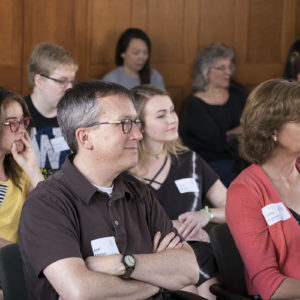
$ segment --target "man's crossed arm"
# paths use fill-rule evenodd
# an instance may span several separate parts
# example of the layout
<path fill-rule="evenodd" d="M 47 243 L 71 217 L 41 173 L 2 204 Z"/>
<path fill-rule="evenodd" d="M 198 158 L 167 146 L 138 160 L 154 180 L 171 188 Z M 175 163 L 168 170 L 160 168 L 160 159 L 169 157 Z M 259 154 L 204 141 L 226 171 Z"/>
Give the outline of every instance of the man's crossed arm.
<path fill-rule="evenodd" d="M 125 268 L 122 262 L 122 255 L 120 254 L 98 257 L 88 257 L 85 261 L 80 258 L 68 258 L 57 261 L 51 264 L 44 269 L 44 274 L 63 300 L 103 299 L 144 299 L 150 297 L 158 292 L 160 287 L 172 290 L 178 290 L 188 285 L 195 284 L 199 278 L 199 268 L 193 251 L 189 245 L 185 242 L 181 243 L 179 237 L 172 232 L 167 235 L 159 242 L 161 235 L 158 231 L 154 238 L 153 245 L 153 253 L 147 254 L 134 254 L 136 261 L 136 265 L 130 280 L 125 280 L 118 277 L 125 273 Z"/>

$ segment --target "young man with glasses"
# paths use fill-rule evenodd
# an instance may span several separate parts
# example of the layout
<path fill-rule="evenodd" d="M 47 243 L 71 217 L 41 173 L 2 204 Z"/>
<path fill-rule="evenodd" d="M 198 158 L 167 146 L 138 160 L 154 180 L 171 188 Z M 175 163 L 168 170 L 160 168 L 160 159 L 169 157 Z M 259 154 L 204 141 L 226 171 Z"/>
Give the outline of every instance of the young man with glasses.
<path fill-rule="evenodd" d="M 165 289 L 176 290 L 197 282 L 199 278 L 199 270 L 194 253 L 188 244 L 180 239 L 163 209 L 147 187 L 141 182 L 134 183 L 123 180 L 119 175 L 137 164 L 137 153 L 138 142 L 142 137 L 141 130 L 142 124 L 137 115 L 129 91 L 121 85 L 95 80 L 80 83 L 67 91 L 58 105 L 58 120 L 65 138 L 73 153 L 66 160 L 60 171 L 38 186 L 29 196 L 23 209 L 19 229 L 19 237 L 27 287 L 30 299 L 37 299 L 42 295 L 43 299 L 147 299 L 162 299 L 161 288 Z"/>
<path fill-rule="evenodd" d="M 57 104 L 68 88 L 72 87 L 75 82 L 75 76 L 78 69 L 78 64 L 67 50 L 58 45 L 47 43 L 42 43 L 35 46 L 32 52 L 27 66 L 29 82 L 33 90 L 32 94 L 25 98 L 33 120 L 34 127 L 32 131 L 31 138 L 38 157 L 39 165 L 44 177 L 48 177 L 58 170 L 64 161 L 66 156 L 70 151 L 64 139 L 62 138 L 60 129 L 57 122 Z"/>

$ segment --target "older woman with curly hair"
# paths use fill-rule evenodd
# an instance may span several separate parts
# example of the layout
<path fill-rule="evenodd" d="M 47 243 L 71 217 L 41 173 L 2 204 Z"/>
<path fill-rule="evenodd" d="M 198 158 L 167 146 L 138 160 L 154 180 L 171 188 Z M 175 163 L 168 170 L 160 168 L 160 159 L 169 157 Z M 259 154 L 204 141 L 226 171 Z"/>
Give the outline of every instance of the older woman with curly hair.
<path fill-rule="evenodd" d="M 226 209 L 226 218 L 231 232 L 245 265 L 245 274 L 249 295 L 258 295 L 263 299 L 300 299 L 300 165 L 296 162 L 300 156 L 300 87 L 298 83 L 277 79 L 264 82 L 256 87 L 249 96 L 241 120 L 243 132 L 240 141 L 240 154 L 252 164 L 235 179 L 228 189 Z"/>
<path fill-rule="evenodd" d="M 237 174 L 232 171 L 235 162 L 232 155 L 226 148 L 227 142 L 231 137 L 241 133 L 240 122 L 240 118 L 247 95 L 244 89 L 240 86 L 231 84 L 231 77 L 234 71 L 234 54 L 233 50 L 219 43 L 216 43 L 203 48 L 196 57 L 193 70 L 192 83 L 192 95 L 187 98 L 182 115 L 180 133 L 184 144 L 204 158 L 220 176 L 223 183 L 227 186 Z"/>

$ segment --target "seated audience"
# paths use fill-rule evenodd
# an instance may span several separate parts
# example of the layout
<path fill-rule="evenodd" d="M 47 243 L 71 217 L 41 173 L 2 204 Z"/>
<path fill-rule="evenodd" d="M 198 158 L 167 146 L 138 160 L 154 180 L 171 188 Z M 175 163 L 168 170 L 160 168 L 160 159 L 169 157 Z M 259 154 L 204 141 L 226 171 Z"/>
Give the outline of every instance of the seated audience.
<path fill-rule="evenodd" d="M 291 58 L 295 52 L 298 53 L 300 53 L 300 40 L 296 40 L 291 46 L 288 53 L 284 70 L 283 74 L 283 78 L 286 79 L 294 79 L 292 72 L 291 63 Z"/>
<path fill-rule="evenodd" d="M 34 127 L 31 133 L 32 142 L 38 156 L 38 162 L 44 177 L 48 177 L 59 169 L 67 156 L 70 152 L 69 148 L 62 136 L 57 120 L 57 104 L 68 88 L 72 87 L 78 67 L 77 63 L 71 55 L 62 47 L 54 44 L 46 43 L 42 43 L 35 46 L 30 56 L 29 61 L 27 66 L 29 82 L 33 90 L 31 95 L 25 97 L 33 122 Z"/>
<path fill-rule="evenodd" d="M 150 188 L 164 208 L 166 212 L 181 235 L 188 240 L 196 252 L 200 268 L 203 272 L 198 290 L 193 290 L 202 296 L 211 299 L 216 299 L 209 291 L 209 286 L 216 281 L 214 277 L 217 271 L 207 233 L 202 229 L 210 222 L 225 222 L 226 187 L 220 181 L 218 176 L 200 156 L 182 145 L 178 138 L 178 118 L 172 101 L 165 90 L 149 85 L 141 85 L 131 90 L 138 116 L 144 124 L 142 132 L 144 137 L 139 143 L 139 161 L 137 166 L 130 171 L 126 177 L 131 180 L 138 179 L 145 182 Z M 204 207 L 204 200 L 208 200 L 214 208 Z M 193 241 L 202 241 L 197 244 Z"/>
<path fill-rule="evenodd" d="M 141 29 L 133 28 L 129 28 L 123 32 L 119 39 L 116 47 L 115 62 L 118 67 L 107 74 L 102 78 L 104 80 L 117 83 L 122 85 L 129 89 L 137 85 L 150 83 L 159 87 L 164 88 L 164 84 L 162 76 L 154 69 L 150 68 L 151 43 L 149 37 Z"/>
<path fill-rule="evenodd" d="M 27 131 L 30 127 L 31 118 L 26 104 L 23 98 L 1 87 L 0 89 L 1 142 L 0 143 L 1 164 L 0 175 L 0 248 L 8 244 L 17 242 L 17 230 L 22 207 L 28 192 L 34 188 L 39 181 L 44 180 L 40 172 L 38 166 L 35 152 L 33 148 Z"/>
<path fill-rule="evenodd" d="M 240 151 L 244 158 L 253 164 L 246 169 L 233 181 L 228 190 L 226 209 L 226 218 L 231 232 L 245 265 L 245 274 L 249 295 L 258 295 L 263 299 L 300 299 L 300 176 L 300 166 L 297 160 L 300 156 L 300 87 L 298 83 L 277 79 L 264 82 L 254 89 L 249 96 L 241 120 L 243 131 L 240 142 Z"/>
<path fill-rule="evenodd" d="M 67 142 L 73 153 L 66 160 L 61 170 L 39 185 L 29 196 L 23 208 L 19 229 L 21 255 L 23 260 L 25 277 L 30 299 L 73 299 L 146 299 L 161 299 L 161 289 L 177 290 L 197 282 L 199 278 L 199 270 L 193 250 L 187 243 L 181 240 L 162 207 L 143 183 L 133 183 L 122 179 L 119 174 L 135 166 L 138 160 L 137 142 L 143 137 L 140 131 L 142 123 L 138 118 L 129 91 L 121 85 L 95 80 L 80 83 L 68 90 L 58 104 L 58 121 Z"/>
<path fill-rule="evenodd" d="M 235 157 L 228 149 L 228 142 L 235 139 L 241 132 L 240 121 L 239 121 L 247 95 L 244 89 L 237 85 L 230 85 L 230 80 L 234 70 L 234 54 L 232 50 L 218 43 L 205 47 L 196 57 L 194 65 L 192 83 L 192 90 L 193 94 L 186 99 L 182 116 L 181 123 L 180 133 L 184 143 L 191 149 L 201 155 L 220 176 L 222 182 L 227 186 L 237 174 L 233 169 L 235 165 Z"/>

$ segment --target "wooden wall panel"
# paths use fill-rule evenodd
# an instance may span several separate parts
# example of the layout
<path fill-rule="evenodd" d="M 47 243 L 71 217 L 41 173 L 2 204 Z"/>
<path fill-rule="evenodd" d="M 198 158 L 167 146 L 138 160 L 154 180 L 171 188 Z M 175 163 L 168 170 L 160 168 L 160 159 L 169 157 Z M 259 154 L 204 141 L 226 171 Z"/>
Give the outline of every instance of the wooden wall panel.
<path fill-rule="evenodd" d="M 24 10 L 24 41 L 23 64 L 23 93 L 27 94 L 30 90 L 27 80 L 26 63 L 34 45 L 43 42 L 49 42 L 58 44 L 63 46 L 72 53 L 76 53 L 76 49 L 78 46 L 77 35 L 76 16 L 75 9 L 78 8 L 78 1 L 74 0 L 54 0 L 50 1 L 44 0 L 39 1 L 31 0 L 24 0 L 25 5 Z M 73 55 L 77 58 L 75 54 Z"/>
<path fill-rule="evenodd" d="M 115 67 L 114 60 L 116 42 L 122 31 L 129 27 L 140 27 L 151 37 L 152 51 L 151 65 L 163 75 L 167 89 L 173 97 L 177 111 L 181 111 L 183 100 L 190 92 L 190 80 L 194 57 L 202 47 L 214 42 L 221 42 L 236 50 L 236 71 L 233 77 L 249 90 L 262 81 L 281 76 L 288 49 L 293 41 L 300 38 L 300 0 L 50 0 L 0 0 L 0 9 L 1 25 L 0 30 L 2 42 L 5 46 L 0 49 L 0 79 L 2 85 L 27 95 L 30 90 L 27 81 L 26 64 L 32 48 L 36 43 L 47 41 L 60 44 L 69 50 L 80 63 L 78 79 L 100 78 L 107 72 Z"/>
<path fill-rule="evenodd" d="M 264 1 L 258 0 L 251 0 L 249 3 L 248 34 L 248 50 L 247 61 L 251 63 L 262 62 L 279 62 L 281 58 L 281 52 L 282 22 L 283 1 L 281 0 Z"/>
<path fill-rule="evenodd" d="M 234 0 L 221 1 L 217 0 L 201 0 L 200 19 L 200 27 L 198 39 L 198 43 L 199 49 L 206 45 L 213 43 L 217 41 L 226 44 L 224 45 L 232 46 L 234 42 L 235 23 L 236 7 L 236 1 Z"/>
<path fill-rule="evenodd" d="M 22 75 L 22 59 L 21 61 L 23 43 L 22 28 L 23 23 L 22 16 L 23 8 L 22 4 L 17 0 L 0 0 L 0 18 L 1 22 L 0 31 L 1 40 L 0 55 L 0 86 L 10 89 L 14 90 L 19 93 L 21 93 L 22 85 L 21 87 Z"/>
<path fill-rule="evenodd" d="M 154 42 L 153 43 L 152 61 L 156 63 L 176 63 L 183 62 L 184 33 L 183 29 L 184 11 L 184 0 L 153 0 L 149 1 L 148 14 L 148 31 L 149 35 Z"/>

